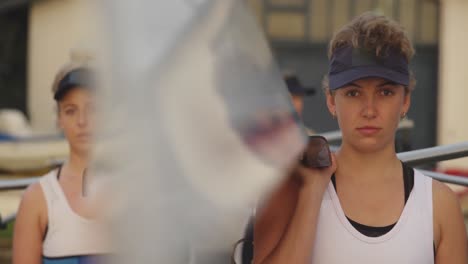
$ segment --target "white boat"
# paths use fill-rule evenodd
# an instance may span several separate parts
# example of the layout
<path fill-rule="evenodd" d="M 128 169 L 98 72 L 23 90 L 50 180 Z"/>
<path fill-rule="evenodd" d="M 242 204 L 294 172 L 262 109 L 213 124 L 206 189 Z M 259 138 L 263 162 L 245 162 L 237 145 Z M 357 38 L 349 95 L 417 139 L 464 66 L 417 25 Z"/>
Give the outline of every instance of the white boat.
<path fill-rule="evenodd" d="M 55 165 L 59 162 L 63 161 L 68 155 L 68 144 L 65 138 L 60 135 L 35 135 L 31 129 L 27 120 L 20 111 L 12 109 L 2 109 L 0 112 L 0 171 L 15 172 L 35 171 L 45 169 Z"/>
<path fill-rule="evenodd" d="M 68 156 L 68 143 L 62 136 L 52 136 L 50 137 L 45 137 L 22 139 L 17 139 L 0 141 L 0 170 L 12 172 L 21 171 L 21 172 L 38 170 L 50 167 L 62 162 Z"/>

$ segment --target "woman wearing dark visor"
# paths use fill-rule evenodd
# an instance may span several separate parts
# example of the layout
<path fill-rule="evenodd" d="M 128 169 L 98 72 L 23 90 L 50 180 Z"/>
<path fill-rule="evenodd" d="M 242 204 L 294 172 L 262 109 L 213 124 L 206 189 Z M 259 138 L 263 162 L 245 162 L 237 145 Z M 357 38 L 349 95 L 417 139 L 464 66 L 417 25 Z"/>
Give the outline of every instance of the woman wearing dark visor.
<path fill-rule="evenodd" d="M 412 44 L 401 26 L 385 17 L 365 13 L 349 23 L 336 33 L 329 46 L 329 71 L 323 83 L 329 111 L 337 121 L 343 134 L 342 146 L 335 154 L 332 167 L 319 170 L 298 166 L 288 179 L 271 194 L 258 212 L 254 230 L 254 263 L 303 263 L 326 264 L 357 263 L 421 264 L 438 263 L 467 263 L 467 238 L 460 207 L 455 195 L 447 186 L 422 174 L 398 160 L 395 150 L 395 133 L 400 119 L 405 117 L 410 107 L 411 95 L 415 82 L 408 65 L 414 53 Z"/>
<path fill-rule="evenodd" d="M 93 87 L 94 89 L 93 72 L 86 62 L 74 62 L 63 67 L 56 76 L 53 86 L 53 95 L 57 105 L 57 122 L 68 142 L 70 151 L 68 160 L 60 167 L 43 176 L 38 182 L 30 186 L 25 192 L 20 205 L 15 224 L 13 244 L 13 264 L 27 264 L 42 263 L 46 264 L 91 263 L 96 263 L 101 255 L 109 252 L 101 224 L 93 218 L 93 211 L 86 202 L 83 192 L 83 178 L 88 166 L 93 132 L 94 102 Z"/>

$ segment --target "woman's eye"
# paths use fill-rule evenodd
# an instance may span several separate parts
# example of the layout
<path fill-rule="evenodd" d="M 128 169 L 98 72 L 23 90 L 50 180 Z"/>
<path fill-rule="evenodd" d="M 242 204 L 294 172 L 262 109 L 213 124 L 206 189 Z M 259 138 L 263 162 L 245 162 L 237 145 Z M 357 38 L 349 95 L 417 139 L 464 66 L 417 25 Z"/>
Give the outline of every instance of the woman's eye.
<path fill-rule="evenodd" d="M 65 112 L 66 115 L 73 115 L 75 113 L 75 109 L 66 109 Z"/>
<path fill-rule="evenodd" d="M 353 97 L 360 95 L 358 94 L 360 93 L 356 90 L 351 90 L 347 92 L 346 91 L 346 96 Z"/>
<path fill-rule="evenodd" d="M 382 89 L 381 92 L 382 95 L 387 96 L 393 95 L 394 93 L 392 90 L 388 89 Z"/>

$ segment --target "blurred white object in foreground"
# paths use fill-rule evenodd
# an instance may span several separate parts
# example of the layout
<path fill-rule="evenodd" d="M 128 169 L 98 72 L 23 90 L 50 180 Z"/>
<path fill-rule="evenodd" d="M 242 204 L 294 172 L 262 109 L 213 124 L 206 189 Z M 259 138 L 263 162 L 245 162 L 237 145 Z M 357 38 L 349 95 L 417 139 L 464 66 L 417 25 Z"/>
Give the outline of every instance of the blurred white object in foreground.
<path fill-rule="evenodd" d="M 18 110 L 14 109 L 0 109 L 0 134 L 6 134 L 15 137 L 27 137 L 32 135 L 31 128 L 26 118 L 22 112 Z"/>
<path fill-rule="evenodd" d="M 305 146 L 306 137 L 290 102 L 280 74 L 274 63 L 264 37 L 241 0 L 200 1 L 107 0 L 102 7 L 107 23 L 110 47 L 106 88 L 102 94 L 104 113 L 100 125 L 100 135 L 96 152 L 95 177 L 98 182 L 111 182 L 113 187 L 109 198 L 115 210 L 113 241 L 117 241 L 117 263 L 227 263 L 234 242 L 242 236 L 245 222 L 252 207 L 259 198 L 284 176 L 284 172 Z"/>

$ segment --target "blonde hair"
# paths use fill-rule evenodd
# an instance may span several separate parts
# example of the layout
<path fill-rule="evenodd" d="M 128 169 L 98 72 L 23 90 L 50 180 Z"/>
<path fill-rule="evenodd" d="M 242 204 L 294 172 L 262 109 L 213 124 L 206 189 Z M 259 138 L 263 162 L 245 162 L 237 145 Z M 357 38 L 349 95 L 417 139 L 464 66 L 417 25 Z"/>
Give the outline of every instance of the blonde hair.
<path fill-rule="evenodd" d="M 365 12 L 342 27 L 339 31 L 335 33 L 329 44 L 328 55 L 330 60 L 336 49 L 346 46 L 350 46 L 354 48 L 363 48 L 373 53 L 378 57 L 386 56 L 387 52 L 391 49 L 398 51 L 405 57 L 409 64 L 415 52 L 411 42 L 404 28 L 399 23 L 384 16 L 375 14 L 371 12 Z M 416 83 L 413 73 L 410 71 L 410 83 L 407 88 L 408 93 L 413 91 Z M 329 91 L 329 86 L 328 75 L 322 80 L 322 87 L 325 92 Z"/>

